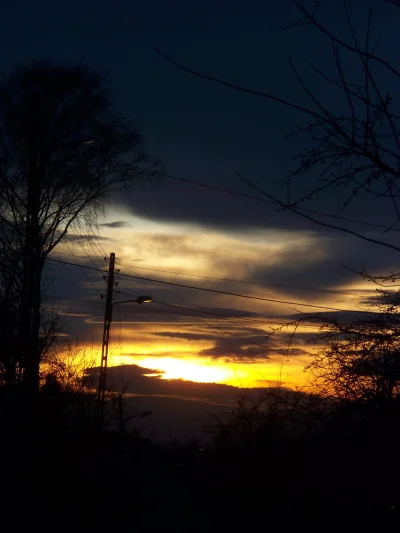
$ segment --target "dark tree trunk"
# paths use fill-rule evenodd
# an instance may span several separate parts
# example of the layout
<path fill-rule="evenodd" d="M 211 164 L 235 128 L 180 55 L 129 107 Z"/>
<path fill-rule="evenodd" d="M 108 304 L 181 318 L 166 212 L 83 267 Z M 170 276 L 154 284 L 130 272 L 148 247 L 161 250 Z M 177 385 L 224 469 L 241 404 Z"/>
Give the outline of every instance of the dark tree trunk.
<path fill-rule="evenodd" d="M 35 395 L 39 390 L 40 344 L 40 320 L 41 298 L 41 279 L 43 264 L 39 214 L 40 204 L 40 185 L 42 169 L 40 163 L 40 117 L 34 115 L 39 111 L 40 107 L 34 97 L 33 108 L 31 146 L 31 153 L 29 169 L 27 199 L 26 237 L 26 244 L 24 254 L 24 288 L 22 334 L 25 347 L 23 356 L 24 376 L 24 383 Z"/>

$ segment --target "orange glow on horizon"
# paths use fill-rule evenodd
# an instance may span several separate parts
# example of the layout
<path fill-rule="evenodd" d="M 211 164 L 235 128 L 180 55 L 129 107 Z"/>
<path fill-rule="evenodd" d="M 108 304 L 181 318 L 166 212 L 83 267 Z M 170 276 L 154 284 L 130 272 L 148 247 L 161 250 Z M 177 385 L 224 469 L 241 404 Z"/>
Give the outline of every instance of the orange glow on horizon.
<path fill-rule="evenodd" d="M 359 278 L 342 284 L 311 292 L 304 287 L 301 272 L 310 265 L 320 264 L 322 269 L 327 260 L 335 260 L 331 239 L 307 230 L 282 230 L 269 228 L 235 233 L 179 223 L 144 219 L 119 206 L 110 210 L 112 224 L 101 226 L 101 236 L 107 239 L 116 255 L 122 273 L 138 276 L 137 280 L 121 278 L 122 291 L 153 295 L 154 303 L 142 306 L 132 303 L 116 307 L 112 332 L 108 362 L 108 366 L 137 365 L 147 369 L 165 380 L 182 380 L 200 383 L 217 383 L 246 388 L 274 386 L 278 384 L 290 388 L 308 386 L 309 373 L 303 372 L 319 345 L 309 343 L 310 335 L 318 335 L 320 322 L 311 322 L 294 327 L 291 323 L 299 311 L 301 316 L 336 309 L 359 311 L 366 308 L 365 297 L 376 295 L 374 286 Z M 71 313 L 72 302 L 61 300 L 60 309 L 78 322 L 80 316 L 84 343 L 92 342 L 101 343 L 104 309 L 82 305 L 77 301 Z M 286 285 L 251 284 L 248 280 L 259 279 L 259 273 L 277 270 L 292 263 L 296 281 L 292 288 L 289 274 L 287 288 L 293 289 L 293 293 L 282 290 Z M 103 280 L 97 274 L 91 279 L 81 278 L 80 282 L 90 301 L 97 297 L 93 289 L 104 290 Z M 152 282 L 152 278 L 164 282 L 221 290 L 221 293 L 181 290 L 174 285 L 160 285 Z M 93 255 L 92 242 L 83 239 L 82 251 L 77 257 Z M 85 343 L 95 366 L 101 365 L 98 343 L 94 351 Z M 61 253 L 72 254 L 68 243 L 61 243 L 57 249 Z M 244 358 L 253 352 L 259 359 Z M 286 353 L 289 341 L 293 355 Z M 175 309 L 166 309 L 162 304 L 171 305 Z M 240 298 L 233 294 L 243 294 L 249 298 Z M 212 315 L 210 319 L 206 314 L 209 307 Z M 273 337 L 268 336 L 275 330 Z"/>
<path fill-rule="evenodd" d="M 133 356 L 121 355 L 113 355 L 110 366 L 135 364 L 141 367 L 153 370 L 155 375 L 159 371 L 162 379 L 172 380 L 179 379 L 201 383 L 216 383 L 229 385 L 241 388 L 249 388 L 275 386 L 279 384 L 291 388 L 304 385 L 308 377 L 304 372 L 305 362 L 296 358 L 296 362 L 289 362 L 282 364 L 280 358 L 255 361 L 257 362 L 227 362 L 221 360 L 198 356 L 188 356 L 184 357 L 137 355 Z"/>

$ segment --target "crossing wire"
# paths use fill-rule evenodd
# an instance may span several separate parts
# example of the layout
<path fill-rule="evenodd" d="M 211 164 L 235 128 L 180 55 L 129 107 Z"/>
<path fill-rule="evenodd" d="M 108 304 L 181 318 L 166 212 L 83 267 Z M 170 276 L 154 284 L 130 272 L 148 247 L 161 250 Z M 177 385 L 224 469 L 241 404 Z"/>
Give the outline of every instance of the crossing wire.
<path fill-rule="evenodd" d="M 130 274 L 125 274 L 121 272 L 119 276 L 155 283 L 183 288 L 230 296 L 252 300 L 299 306 L 332 311 L 347 312 L 356 312 L 352 310 L 327 306 L 290 301 L 267 298 L 254 296 L 208 288 L 203 287 L 199 287 L 183 284 L 159 280 L 152 278 L 143 277 Z M 80 265 L 65 261 L 49 258 L 49 261 L 70 266 L 76 266 L 92 270 L 103 271 L 103 270 L 85 265 Z M 359 312 L 369 312 L 360 310 Z"/>
<path fill-rule="evenodd" d="M 151 271 L 182 276 L 192 277 L 210 280 L 247 284 L 258 286 L 275 287 L 317 292 L 347 296 L 356 296 L 353 293 L 340 291 L 332 289 L 325 289 L 282 284 L 275 284 L 262 282 L 251 280 L 242 280 L 231 278 L 222 278 L 189 273 L 180 272 L 161 269 L 157 269 L 126 264 L 119 262 L 128 272 L 134 272 L 129 267 L 142 270 Z M 72 256 L 72 254 L 61 252 L 55 252 L 56 254 L 64 256 Z M 87 259 L 83 256 L 79 256 L 75 255 L 76 258 Z"/>

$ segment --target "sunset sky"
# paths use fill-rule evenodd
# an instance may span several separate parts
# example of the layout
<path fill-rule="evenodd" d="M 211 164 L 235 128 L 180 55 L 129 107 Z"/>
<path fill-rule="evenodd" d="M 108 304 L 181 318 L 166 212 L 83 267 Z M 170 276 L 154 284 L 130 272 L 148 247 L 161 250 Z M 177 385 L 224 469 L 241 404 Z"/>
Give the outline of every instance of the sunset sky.
<path fill-rule="evenodd" d="M 316 330 L 311 324 L 299 330 L 288 353 L 286 347 L 291 329 L 286 329 L 267 341 L 265 336 L 274 328 L 301 313 L 317 313 L 325 310 L 301 305 L 327 306 L 338 317 L 341 310 L 357 311 L 367 309 L 365 301 L 376 289 L 344 266 L 373 273 L 394 271 L 399 263 L 396 252 L 313 224 L 262 202 L 181 182 L 178 177 L 251 195 L 258 195 L 236 175 L 236 170 L 262 188 L 284 195 L 278 183 L 293 166 L 292 157 L 308 142 L 306 137 L 283 138 L 305 117 L 275 103 L 249 96 L 189 76 L 163 61 L 154 51 L 156 47 L 190 67 L 232 82 L 276 94 L 301 104 L 310 103 L 292 75 L 286 57 L 291 56 L 321 98 L 339 107 L 343 102 L 307 69 L 309 60 L 328 69 L 332 66 L 329 43 L 307 28 L 281 32 L 281 28 L 297 15 L 290 1 L 181 1 L 71 1 L 63 6 L 46 1 L 12 3 L 2 8 L 0 43 L 7 52 L 2 64 L 4 70 L 29 59 L 42 58 L 84 62 L 107 73 L 111 83 L 117 109 L 134 120 L 143 133 L 147 150 L 162 161 L 167 176 L 129 196 L 113 198 L 94 238 L 85 240 L 85 232 L 71 231 L 66 241 L 53 253 L 53 258 L 105 270 L 104 258 L 114 251 L 117 259 L 119 300 L 149 293 L 155 302 L 142 306 L 132 303 L 115 307 L 109 365 L 136 364 L 165 378 L 255 388 L 280 383 L 290 387 L 308 385 L 307 373 L 303 372 L 315 347 L 309 342 Z M 64 322 L 65 335 L 97 352 L 100 347 L 104 308 L 100 295 L 106 291 L 102 272 L 53 263 L 46 268 L 48 307 L 55 301 L 60 313 L 68 314 Z M 390 205 L 363 197 L 340 213 L 344 217 L 376 224 L 391 224 L 394 216 Z M 389 7 L 376 11 L 376 34 L 384 32 L 380 53 L 393 59 L 400 45 L 397 28 Z M 341 190 L 331 191 L 304 206 L 334 215 L 345 198 Z M 321 16 L 342 36 L 348 35 L 337 2 L 326 2 L 321 7 Z M 397 244 L 396 230 L 387 235 L 379 228 L 341 221 L 340 226 Z M 286 302 L 263 301 L 186 288 L 127 277 L 123 274 Z M 353 2 L 351 11 L 357 31 L 364 29 L 368 6 L 383 2 Z M 307 190 L 309 183 L 300 183 L 297 193 Z M 360 68 L 345 63 L 351 73 Z M 12 34 L 15 47 L 7 46 Z M 391 80 L 381 77 L 384 86 Z"/>
<path fill-rule="evenodd" d="M 194 381 L 226 383 L 240 387 L 257 387 L 280 383 L 287 386 L 304 385 L 308 376 L 303 371 L 315 347 L 309 342 L 318 328 L 309 323 L 297 331 L 291 349 L 287 353 L 287 343 L 293 328 L 286 328 L 267 341 L 265 336 L 281 324 L 289 322 L 300 313 L 321 313 L 327 307 L 326 314 L 341 314 L 328 308 L 355 311 L 367 308 L 363 301 L 376 290 L 342 268 L 343 258 L 336 255 L 340 242 L 339 237 L 323 236 L 314 231 L 289 231 L 285 229 L 220 230 L 200 225 L 147 221 L 120 210 L 113 213 L 110 209 L 108 226 L 101 227 L 98 238 L 89 243 L 71 236 L 53 257 L 67 262 L 106 269 L 104 258 L 110 250 L 116 253 L 118 290 L 124 294 L 115 294 L 115 300 L 123 300 L 143 294 L 152 296 L 155 302 L 140 306 L 134 303 L 115 305 L 109 365 L 135 364 L 162 372 L 165 379 L 181 378 Z M 88 302 L 59 299 L 60 311 L 68 313 L 64 328 L 80 342 L 96 348 L 101 340 L 104 306 L 99 296 L 106 291 L 102 272 L 52 263 L 48 276 L 56 274 L 53 290 L 57 296 L 88 300 Z M 131 275 L 151 279 L 284 302 L 263 301 L 174 286 L 127 277 Z M 355 252 L 349 243 L 344 242 L 343 247 L 348 246 L 348 265 L 362 267 L 356 261 L 360 248 Z M 324 284 L 316 276 L 329 272 Z M 233 278 L 238 281 L 220 281 Z"/>

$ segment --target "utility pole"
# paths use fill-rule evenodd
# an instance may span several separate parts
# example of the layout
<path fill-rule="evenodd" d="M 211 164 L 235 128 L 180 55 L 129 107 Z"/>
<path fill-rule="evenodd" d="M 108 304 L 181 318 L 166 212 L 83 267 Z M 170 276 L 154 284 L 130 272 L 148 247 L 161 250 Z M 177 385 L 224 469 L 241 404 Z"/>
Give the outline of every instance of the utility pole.
<path fill-rule="evenodd" d="M 111 322 L 112 322 L 113 298 L 114 282 L 115 260 L 115 253 L 110 253 L 107 286 L 106 301 L 104 322 L 101 359 L 100 371 L 99 378 L 98 395 L 97 399 L 98 403 L 99 425 L 102 427 L 104 416 L 105 395 L 106 387 L 107 362 Z"/>

